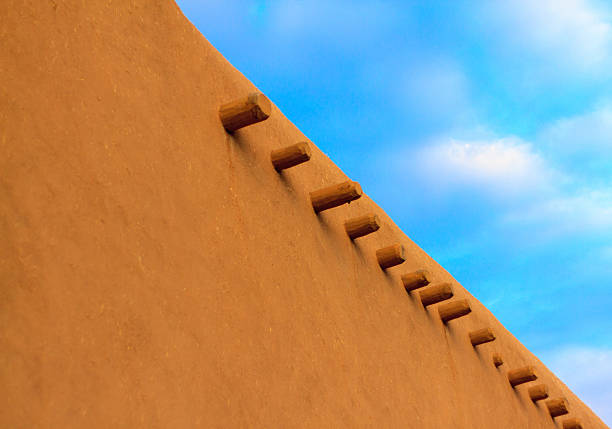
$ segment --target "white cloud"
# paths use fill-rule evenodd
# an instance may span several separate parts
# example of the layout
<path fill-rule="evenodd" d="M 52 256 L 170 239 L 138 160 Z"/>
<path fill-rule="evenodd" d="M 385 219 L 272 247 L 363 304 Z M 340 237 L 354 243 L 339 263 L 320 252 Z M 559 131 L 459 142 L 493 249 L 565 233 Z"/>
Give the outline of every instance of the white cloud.
<path fill-rule="evenodd" d="M 609 63 L 612 50 L 612 30 L 609 13 L 602 5 L 588 0 L 516 0 L 488 3 L 485 7 L 493 31 L 502 35 L 511 54 L 523 58 L 527 55 L 532 59 L 548 62 L 552 69 L 561 67 L 571 71 L 593 72 L 604 70 Z"/>
<path fill-rule="evenodd" d="M 506 226 L 513 224 L 522 227 L 537 227 L 537 235 L 550 238 L 557 236 L 589 232 L 598 234 L 602 237 L 609 236 L 612 231 L 612 147 L 612 108 L 607 104 L 592 111 L 572 117 L 560 119 L 545 127 L 537 136 L 536 140 L 548 163 L 564 173 L 564 180 L 554 183 L 553 192 L 525 207 L 518 207 L 501 217 L 501 223 Z"/>
<path fill-rule="evenodd" d="M 599 156 L 612 157 L 612 107 L 607 104 L 593 111 L 584 114 L 558 120 L 543 129 L 538 139 L 544 143 L 552 155 L 577 156 Z"/>
<path fill-rule="evenodd" d="M 582 400 L 609 425 L 612 424 L 612 349 L 606 348 L 578 347 L 569 347 L 545 353 L 541 357 L 544 363 Z"/>
<path fill-rule="evenodd" d="M 470 141 L 448 138 L 423 147 L 405 161 L 417 164 L 423 177 L 441 190 L 465 187 L 474 187 L 497 196 L 502 199 L 511 195 L 528 194 L 546 189 L 556 174 L 538 154 L 534 152 L 530 144 L 514 137 L 484 141 Z"/>
<path fill-rule="evenodd" d="M 445 137 L 406 151 L 401 156 L 391 159 L 396 174 L 405 175 L 406 170 L 410 172 L 412 183 L 419 183 L 430 197 L 442 201 L 446 199 L 448 194 L 458 193 L 484 197 L 505 207 L 494 221 L 500 231 L 513 231 L 513 238 L 538 243 L 585 234 L 605 239 L 612 231 L 612 187 L 580 179 L 561 163 L 561 169 L 553 167 L 550 161 L 552 155 L 534 150 L 533 145 L 516 137 L 463 140 Z M 555 129 L 572 128 L 561 124 Z M 596 115 L 600 119 L 606 117 L 606 113 Z M 578 123 L 580 120 L 568 120 L 568 123 Z M 607 144 L 607 140 L 601 139 L 602 144 Z"/>
<path fill-rule="evenodd" d="M 506 225 L 513 224 L 519 226 L 537 226 L 539 235 L 551 237 L 555 236 L 582 233 L 589 231 L 604 234 L 608 231 L 612 231 L 612 189 L 584 189 L 573 194 L 547 198 L 526 208 L 522 207 L 504 216 L 503 221 Z"/>

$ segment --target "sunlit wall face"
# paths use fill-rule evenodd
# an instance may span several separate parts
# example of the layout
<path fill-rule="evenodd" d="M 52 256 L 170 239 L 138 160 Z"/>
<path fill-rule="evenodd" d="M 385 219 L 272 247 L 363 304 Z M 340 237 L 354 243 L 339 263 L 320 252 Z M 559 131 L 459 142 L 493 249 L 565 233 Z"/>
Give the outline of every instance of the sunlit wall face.
<path fill-rule="evenodd" d="M 612 172 L 612 4 L 597 0 L 439 1 L 227 1 L 178 0 L 185 14 L 229 61 L 264 91 L 286 115 L 392 216 L 404 231 L 446 268 L 608 422 L 612 425 L 612 312 Z"/>

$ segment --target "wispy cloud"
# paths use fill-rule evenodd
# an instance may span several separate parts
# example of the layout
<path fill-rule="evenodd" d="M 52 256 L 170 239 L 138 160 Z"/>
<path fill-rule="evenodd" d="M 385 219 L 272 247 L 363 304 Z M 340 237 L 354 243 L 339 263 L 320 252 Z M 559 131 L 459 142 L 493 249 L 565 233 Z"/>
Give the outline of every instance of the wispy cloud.
<path fill-rule="evenodd" d="M 408 154 L 404 161 L 418 166 L 423 179 L 427 181 L 437 190 L 448 191 L 463 187 L 469 187 L 485 192 L 495 198 L 505 199 L 511 196 L 530 194 L 549 187 L 553 177 L 558 175 L 533 149 L 532 145 L 516 137 L 487 140 L 459 140 L 452 138 L 446 138 L 431 142 Z"/>
<path fill-rule="evenodd" d="M 572 170 L 575 174 L 581 176 L 597 174 L 605 176 L 609 183 L 612 183 L 612 107 L 608 102 L 600 107 L 580 115 L 559 119 L 543 129 L 539 134 L 538 139 L 541 143 L 543 148 L 550 154 L 551 158 L 564 165 L 568 170 Z"/>
<path fill-rule="evenodd" d="M 588 232 L 600 234 L 605 234 L 605 231 L 612 231 L 612 189 L 584 189 L 573 195 L 567 195 L 545 199 L 528 207 L 522 207 L 505 215 L 502 219 L 506 225 L 512 224 L 516 227 L 537 227 L 540 235 L 545 235 L 550 238 Z"/>
<path fill-rule="evenodd" d="M 492 2 L 484 7 L 491 22 L 491 28 L 501 37 L 500 42 L 505 45 L 512 55 L 518 55 L 524 60 L 528 58 L 532 66 L 538 63 L 549 72 L 569 71 L 573 72 L 596 73 L 605 70 L 610 61 L 612 52 L 612 29 L 609 12 L 603 3 L 586 0 L 515 0 L 511 2 Z"/>
<path fill-rule="evenodd" d="M 568 151 L 575 152 L 586 149 L 590 152 L 596 151 L 597 155 L 603 155 L 612 153 L 612 114 L 612 106 L 606 102 L 603 106 L 582 114 L 571 117 L 563 118 L 558 119 L 550 125 L 545 127 L 542 133 L 542 137 L 547 140 L 553 145 L 555 151 L 560 150 L 564 152 Z"/>
<path fill-rule="evenodd" d="M 543 159 L 557 171 L 562 171 L 564 180 L 556 181 L 551 188 L 551 192 L 526 207 L 518 207 L 502 216 L 502 221 L 506 226 L 513 224 L 517 227 L 534 227 L 538 229 L 538 235 L 550 238 L 587 233 L 594 233 L 612 240 L 612 110 L 607 103 L 602 106 L 582 114 L 557 120 L 543 127 L 534 139 Z"/>
<path fill-rule="evenodd" d="M 563 381 L 608 424 L 612 424 L 612 349 L 606 348 L 580 347 L 568 347 L 543 353 L 540 357 L 547 366 Z"/>

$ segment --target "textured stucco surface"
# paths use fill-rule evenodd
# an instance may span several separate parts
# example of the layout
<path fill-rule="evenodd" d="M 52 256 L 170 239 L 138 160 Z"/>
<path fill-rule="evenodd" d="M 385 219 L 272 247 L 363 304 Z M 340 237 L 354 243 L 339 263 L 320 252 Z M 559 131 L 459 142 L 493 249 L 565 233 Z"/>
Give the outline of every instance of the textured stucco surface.
<path fill-rule="evenodd" d="M 308 202 L 309 191 L 348 179 L 316 146 L 311 161 L 278 175 L 269 161 L 270 151 L 306 138 L 275 106 L 268 120 L 228 136 L 218 121 L 217 106 L 254 90 L 253 85 L 224 59 L 187 20 L 171 0 L 0 1 L 0 385 L 0 428 L 339 427 L 490 428 L 558 428 L 541 404 L 533 405 L 526 395 L 528 384 L 513 390 L 506 381 L 506 370 L 532 363 L 553 395 L 568 398 L 571 416 L 579 417 L 587 428 L 604 428 L 604 424 L 444 270 L 415 244 L 367 197 L 316 216 Z M 452 281 L 456 296 L 469 298 L 472 314 L 443 326 L 433 305 L 425 310 L 414 295 L 408 296 L 400 285 L 399 274 L 418 268 L 429 268 L 435 280 Z M 373 211 L 384 221 L 380 231 L 351 243 L 341 227 L 345 219 Z M 406 246 L 408 261 L 385 272 L 376 265 L 375 250 L 397 242 Z M 498 339 L 475 350 L 469 343 L 468 331 L 490 326 Z M 491 361 L 492 352 L 501 352 L 506 363 L 496 370 Z"/>

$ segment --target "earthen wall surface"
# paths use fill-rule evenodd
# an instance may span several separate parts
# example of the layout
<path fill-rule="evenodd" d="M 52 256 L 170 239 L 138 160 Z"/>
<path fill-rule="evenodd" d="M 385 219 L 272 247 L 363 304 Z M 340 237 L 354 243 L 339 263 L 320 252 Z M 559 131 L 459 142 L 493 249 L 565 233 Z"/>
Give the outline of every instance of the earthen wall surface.
<path fill-rule="evenodd" d="M 0 1 L 0 307 L 0 428 L 378 427 L 441 428 L 560 428 L 563 417 L 552 420 L 542 402 L 534 405 L 526 394 L 529 383 L 512 390 L 505 375 L 509 369 L 533 364 L 552 397 L 567 397 L 571 416 L 580 418 L 585 428 L 605 428 L 604 424 L 448 273 L 418 247 L 366 196 L 348 205 L 314 214 L 308 192 L 349 179 L 314 144 L 311 161 L 278 174 L 271 165 L 269 151 L 307 139 L 274 105 L 270 119 L 228 135 L 219 122 L 218 106 L 257 89 L 213 48 L 170 0 L 64 1 Z M 456 298 L 469 298 L 472 314 L 443 325 L 433 304 L 425 310 L 415 294 L 405 293 L 398 276 L 415 269 L 429 269 L 435 281 L 452 281 Z M 343 221 L 372 211 L 382 220 L 381 230 L 353 242 L 346 237 Z M 399 242 L 406 248 L 407 262 L 383 272 L 376 262 L 375 250 Z M 490 326 L 498 339 L 474 348 L 469 342 L 468 332 Z M 497 369 L 490 358 L 497 351 L 505 362 Z"/>

